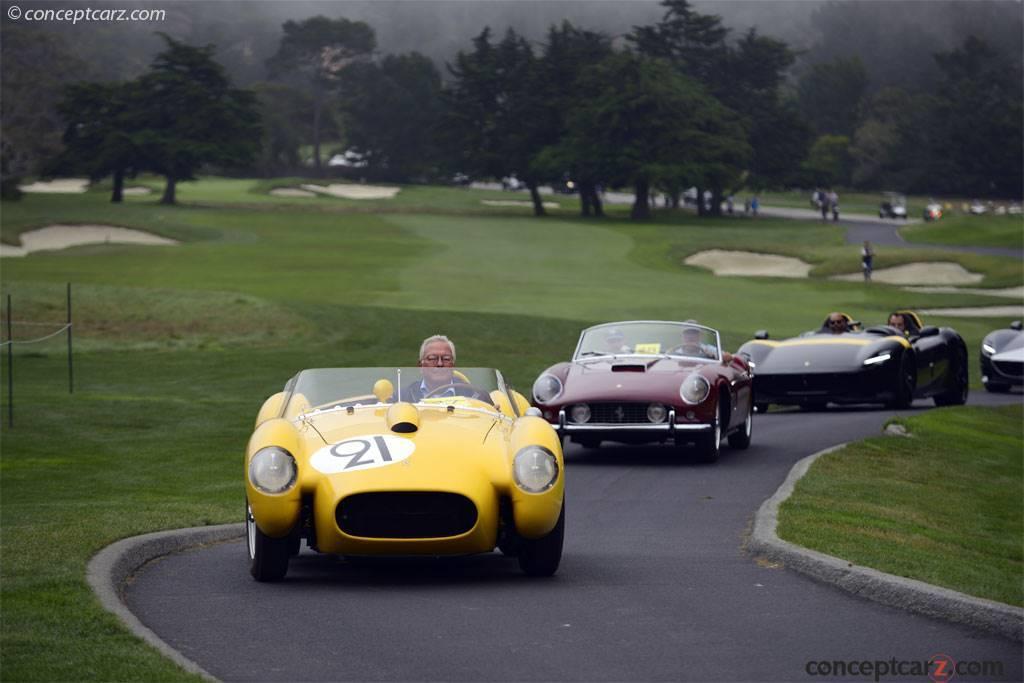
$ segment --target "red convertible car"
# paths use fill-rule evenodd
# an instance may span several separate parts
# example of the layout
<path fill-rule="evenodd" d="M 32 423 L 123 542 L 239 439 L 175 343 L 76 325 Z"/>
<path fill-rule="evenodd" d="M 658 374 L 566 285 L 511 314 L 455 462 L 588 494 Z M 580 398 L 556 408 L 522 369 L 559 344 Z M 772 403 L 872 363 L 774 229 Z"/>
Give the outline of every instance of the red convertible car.
<path fill-rule="evenodd" d="M 751 371 L 745 359 L 722 352 L 718 331 L 692 322 L 631 321 L 602 324 L 583 330 L 571 361 L 549 367 L 535 381 L 532 392 L 535 405 L 562 436 L 591 449 L 599 446 L 602 440 L 630 443 L 669 442 L 682 446 L 696 445 L 702 461 L 717 461 L 724 437 L 733 448 L 748 448 L 751 438 L 753 404 Z"/>

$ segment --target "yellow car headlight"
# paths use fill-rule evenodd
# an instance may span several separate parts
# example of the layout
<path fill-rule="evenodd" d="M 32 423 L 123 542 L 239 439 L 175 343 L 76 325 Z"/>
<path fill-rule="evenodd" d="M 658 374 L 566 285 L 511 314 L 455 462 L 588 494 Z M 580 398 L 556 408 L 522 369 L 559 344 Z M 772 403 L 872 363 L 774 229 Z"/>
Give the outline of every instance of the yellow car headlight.
<path fill-rule="evenodd" d="M 281 493 L 291 488 L 297 480 L 297 467 L 294 457 L 284 449 L 274 446 L 261 448 L 251 459 L 249 467 L 249 479 L 253 486 L 260 491 L 270 494 Z"/>
<path fill-rule="evenodd" d="M 541 493 L 551 488 L 556 482 L 559 471 L 557 460 L 553 453 L 541 446 L 531 445 L 523 448 L 516 455 L 513 462 L 513 474 L 516 485 L 521 489 L 530 493 Z"/>

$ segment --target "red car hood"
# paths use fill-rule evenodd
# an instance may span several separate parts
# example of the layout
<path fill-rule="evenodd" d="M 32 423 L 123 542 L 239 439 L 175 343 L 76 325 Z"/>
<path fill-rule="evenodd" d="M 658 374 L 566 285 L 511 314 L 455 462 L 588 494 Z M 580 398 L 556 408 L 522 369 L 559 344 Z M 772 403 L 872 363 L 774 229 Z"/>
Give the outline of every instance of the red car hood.
<path fill-rule="evenodd" d="M 670 404 L 677 404 L 681 402 L 679 391 L 682 381 L 692 372 L 709 364 L 699 362 L 643 357 L 620 357 L 613 360 L 595 360 L 572 363 L 567 374 L 563 394 L 556 401 L 563 404 L 581 401 L 657 401 Z"/>

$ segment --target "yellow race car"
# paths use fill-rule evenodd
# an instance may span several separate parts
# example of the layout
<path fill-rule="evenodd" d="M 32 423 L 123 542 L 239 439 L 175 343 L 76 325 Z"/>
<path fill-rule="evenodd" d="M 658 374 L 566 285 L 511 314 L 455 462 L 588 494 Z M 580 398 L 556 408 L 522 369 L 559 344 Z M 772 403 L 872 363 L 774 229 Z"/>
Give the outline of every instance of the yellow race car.
<path fill-rule="evenodd" d="M 508 388 L 499 372 L 488 368 L 380 368 L 303 369 L 262 405 L 245 456 L 247 543 L 252 576 L 258 581 L 277 581 L 287 574 L 290 557 L 298 553 L 303 539 L 314 551 L 345 556 L 469 555 L 498 549 L 517 558 L 524 573 L 545 577 L 558 570 L 564 538 L 564 463 L 559 436 L 522 395 Z"/>

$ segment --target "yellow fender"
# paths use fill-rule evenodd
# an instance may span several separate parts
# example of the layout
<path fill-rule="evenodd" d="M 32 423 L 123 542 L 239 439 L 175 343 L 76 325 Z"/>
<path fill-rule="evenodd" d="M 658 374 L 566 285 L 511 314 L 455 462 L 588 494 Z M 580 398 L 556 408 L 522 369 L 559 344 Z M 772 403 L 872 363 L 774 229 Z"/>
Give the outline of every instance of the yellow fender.
<path fill-rule="evenodd" d="M 299 521 L 304 471 L 308 470 L 295 454 L 300 453 L 300 436 L 294 425 L 286 419 L 274 418 L 265 421 L 257 427 L 250 440 L 246 451 L 245 468 L 246 495 L 258 527 L 265 534 L 273 538 L 279 538 L 287 535 Z M 284 449 L 295 457 L 298 470 L 298 477 L 296 483 L 291 489 L 279 494 L 270 494 L 257 490 L 249 480 L 249 467 L 252 457 L 261 449 L 270 446 L 276 446 Z"/>
<path fill-rule="evenodd" d="M 523 491 L 513 481 L 509 485 L 516 531 L 523 537 L 529 539 L 537 539 L 551 532 L 555 526 L 560 515 L 564 493 L 564 460 L 559 438 L 548 422 L 536 416 L 526 416 L 517 420 L 513 427 L 510 437 L 512 458 L 523 448 L 529 445 L 539 445 L 545 447 L 555 455 L 559 470 L 558 477 L 554 486 L 544 492 L 536 494 Z"/>

